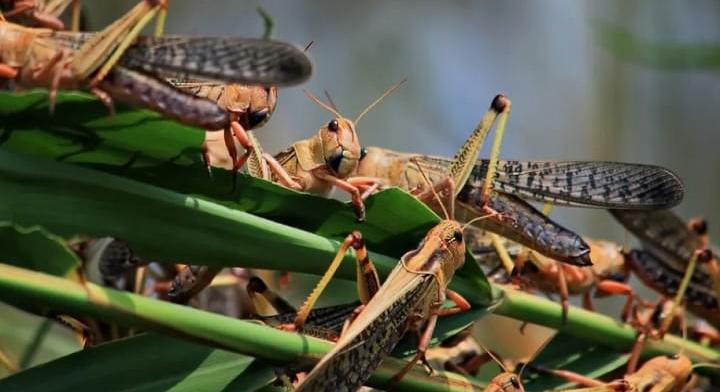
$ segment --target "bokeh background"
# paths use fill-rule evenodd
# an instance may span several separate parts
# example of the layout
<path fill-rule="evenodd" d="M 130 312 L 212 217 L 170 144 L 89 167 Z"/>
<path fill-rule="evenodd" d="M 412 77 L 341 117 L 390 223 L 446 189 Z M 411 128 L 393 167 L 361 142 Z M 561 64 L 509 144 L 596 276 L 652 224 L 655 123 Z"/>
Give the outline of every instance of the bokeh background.
<path fill-rule="evenodd" d="M 311 135 L 329 119 L 329 114 L 303 96 L 302 87 L 320 95 L 327 89 L 345 116 L 353 117 L 390 85 L 407 76 L 408 82 L 365 118 L 358 127 L 363 144 L 451 157 L 474 127 L 496 92 L 505 92 L 514 103 L 501 157 L 522 159 L 576 159 L 611 160 L 657 164 L 673 169 L 684 180 L 688 193 L 677 211 L 685 218 L 700 214 L 710 219 L 712 234 L 720 235 L 718 196 L 720 192 L 720 135 L 718 131 L 720 92 L 720 2 L 709 0 L 687 3 L 680 1 L 606 1 L 602 2 L 557 0 L 539 2 L 473 1 L 241 1 L 216 0 L 211 2 L 171 0 L 166 32 L 178 34 L 260 36 L 264 26 L 255 9 L 260 5 L 275 18 L 273 37 L 303 46 L 313 39 L 314 76 L 305 86 L 281 90 L 276 115 L 258 135 L 267 151 L 275 152 Z M 583 209 L 556 208 L 552 214 L 559 221 L 587 235 L 623 241 L 625 232 L 606 212 Z M 100 28 L 132 6 L 137 0 L 84 2 L 89 28 Z"/>

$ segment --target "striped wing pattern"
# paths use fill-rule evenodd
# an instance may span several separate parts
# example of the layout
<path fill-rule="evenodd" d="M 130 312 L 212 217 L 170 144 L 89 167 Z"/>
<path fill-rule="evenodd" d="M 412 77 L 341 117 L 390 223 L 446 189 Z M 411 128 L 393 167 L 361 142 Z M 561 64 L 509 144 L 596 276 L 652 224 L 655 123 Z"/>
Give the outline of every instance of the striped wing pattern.
<path fill-rule="evenodd" d="M 302 50 L 283 42 L 269 40 L 236 38 L 217 38 L 165 36 L 163 37 L 140 37 L 136 43 L 129 48 L 122 58 L 121 63 L 126 67 L 168 78 L 187 80 L 192 79 L 207 79 L 235 83 L 285 86 L 298 84 L 308 79 L 312 71 L 312 66 L 309 59 Z"/>
<path fill-rule="evenodd" d="M 684 196 L 684 187 L 678 176 L 669 170 L 658 166 L 614 162 L 592 161 L 530 161 L 502 160 L 498 163 L 497 173 L 493 181 L 493 188 L 501 192 L 512 194 L 525 198 L 561 205 L 606 208 L 643 209 L 669 208 L 678 204 Z M 488 167 L 489 160 L 479 160 L 470 178 L 479 179 L 484 178 Z"/>

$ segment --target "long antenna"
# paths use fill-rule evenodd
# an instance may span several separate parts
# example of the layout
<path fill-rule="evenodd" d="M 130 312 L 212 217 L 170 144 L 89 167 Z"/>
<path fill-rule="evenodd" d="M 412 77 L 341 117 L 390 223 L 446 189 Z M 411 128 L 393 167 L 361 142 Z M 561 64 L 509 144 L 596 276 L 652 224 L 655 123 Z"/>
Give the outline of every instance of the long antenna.
<path fill-rule="evenodd" d="M 306 96 L 312 100 L 321 107 L 328 111 L 332 113 L 338 118 L 343 118 L 343 116 L 336 110 L 330 106 L 319 99 L 307 90 L 303 90 Z"/>
<path fill-rule="evenodd" d="M 329 105 L 334 109 L 339 112 L 339 110 L 337 106 L 332 98 L 330 94 L 327 90 L 323 90 L 324 92 L 324 94 L 328 100 Z"/>
<path fill-rule="evenodd" d="M 420 172 L 424 180 L 429 187 L 440 206 L 444 214 L 446 221 L 451 219 L 446 208 L 445 207 L 441 199 L 435 190 L 433 184 L 429 180 L 419 163 L 415 158 L 411 158 L 411 160 L 416 166 Z"/>
<path fill-rule="evenodd" d="M 404 83 L 408 79 L 404 77 L 401 81 L 395 84 L 389 88 L 378 98 L 361 112 L 356 118 L 353 122 L 357 125 L 361 118 L 380 102 L 387 96 Z"/>

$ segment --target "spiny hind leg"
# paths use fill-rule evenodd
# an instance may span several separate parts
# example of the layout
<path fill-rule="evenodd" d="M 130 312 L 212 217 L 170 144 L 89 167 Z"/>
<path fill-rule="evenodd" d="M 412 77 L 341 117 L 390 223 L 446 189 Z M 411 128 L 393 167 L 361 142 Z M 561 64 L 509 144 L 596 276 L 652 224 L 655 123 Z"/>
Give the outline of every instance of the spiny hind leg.
<path fill-rule="evenodd" d="M 369 295 L 374 295 L 379 285 L 379 279 L 374 267 L 368 258 L 364 243 L 360 232 L 354 231 L 345 238 L 338 249 L 334 258 L 316 286 L 298 311 L 297 316 L 293 324 L 295 330 L 299 330 L 305 323 L 305 321 L 320 295 L 336 272 L 350 247 L 355 248 L 355 255 L 358 267 L 359 294 L 363 303 L 367 303 Z M 368 287 L 361 289 L 360 284 Z"/>

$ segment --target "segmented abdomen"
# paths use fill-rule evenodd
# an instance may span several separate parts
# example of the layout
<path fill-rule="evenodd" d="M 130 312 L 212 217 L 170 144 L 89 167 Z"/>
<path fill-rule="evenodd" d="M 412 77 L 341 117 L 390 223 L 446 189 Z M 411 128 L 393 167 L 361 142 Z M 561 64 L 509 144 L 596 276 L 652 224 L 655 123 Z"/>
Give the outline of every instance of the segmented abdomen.
<path fill-rule="evenodd" d="M 408 317 L 424 299 L 426 295 L 432 291 L 430 287 L 434 282 L 433 277 L 427 277 L 404 296 L 386 308 L 380 315 L 352 340 L 339 349 L 331 359 L 319 364 L 297 388 L 295 392 L 308 391 L 329 391 L 354 392 L 368 380 L 370 376 L 383 360 L 395 347 L 406 330 Z"/>
<path fill-rule="evenodd" d="M 229 117 L 227 111 L 211 101 L 182 92 L 165 82 L 122 67 L 115 67 L 100 84 L 101 89 L 120 102 L 151 109 L 171 118 L 175 119 L 187 125 L 200 127 L 208 129 L 222 129 L 229 125 Z"/>
<path fill-rule="evenodd" d="M 478 221 L 476 226 L 492 231 L 528 247 L 556 260 L 574 265 L 587 266 L 592 264 L 589 256 L 590 248 L 580 236 L 556 223 L 527 203 L 518 197 L 493 191 L 489 193 L 488 207 L 501 214 L 503 221 L 498 221 L 498 217 L 492 217 Z M 481 183 L 473 183 L 463 189 L 457 198 L 459 205 L 476 216 L 481 216 L 487 213 L 482 210 L 483 203 Z"/>

